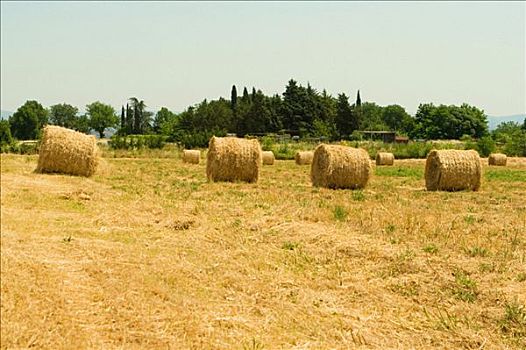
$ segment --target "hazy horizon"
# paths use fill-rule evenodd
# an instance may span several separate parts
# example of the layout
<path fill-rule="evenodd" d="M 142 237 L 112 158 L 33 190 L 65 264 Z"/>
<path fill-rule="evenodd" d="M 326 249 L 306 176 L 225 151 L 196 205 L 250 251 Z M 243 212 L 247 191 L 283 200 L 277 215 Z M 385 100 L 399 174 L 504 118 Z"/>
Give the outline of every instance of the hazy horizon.
<path fill-rule="evenodd" d="M 3 2 L 1 1 L 1 109 L 13 112 L 27 100 L 37 100 L 45 106 L 66 102 L 83 110 L 86 104 L 99 100 L 118 108 L 132 95 L 144 100 L 150 110 L 155 111 L 164 106 L 174 111 L 180 111 L 205 99 L 229 98 L 231 85 L 236 84 L 239 94 L 244 87 L 260 89 L 268 95 L 281 94 L 291 77 L 303 85 L 309 83 L 318 90 L 326 89 L 332 96 L 345 91 L 353 102 L 358 88 L 363 99 L 383 105 L 400 104 L 413 114 L 420 103 L 451 104 L 469 103 L 494 116 L 523 114 L 526 110 L 525 32 L 526 4 L 522 2 L 434 3 L 388 2 L 219 2 L 215 3 L 189 2 Z"/>

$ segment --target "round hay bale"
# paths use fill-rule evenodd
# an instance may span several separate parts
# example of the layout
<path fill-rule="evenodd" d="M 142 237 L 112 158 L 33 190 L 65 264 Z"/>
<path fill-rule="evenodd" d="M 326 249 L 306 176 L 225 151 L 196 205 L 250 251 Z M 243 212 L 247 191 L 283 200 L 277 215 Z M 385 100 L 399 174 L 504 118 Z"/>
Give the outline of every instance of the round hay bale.
<path fill-rule="evenodd" d="M 307 165 L 312 164 L 314 153 L 313 151 L 298 151 L 295 155 L 295 161 L 297 165 Z"/>
<path fill-rule="evenodd" d="M 345 146 L 321 144 L 315 148 L 311 169 L 311 180 L 313 185 L 318 187 L 335 188 L 357 189 L 365 187 L 372 173 L 371 163 L 367 151 L 363 149 L 353 148 Z"/>
<path fill-rule="evenodd" d="M 473 150 L 431 150 L 427 157 L 425 169 L 425 175 L 426 187 L 428 191 L 443 190 L 449 191 L 468 190 L 478 191 L 481 181 L 482 169 L 479 154 Z"/>
<path fill-rule="evenodd" d="M 502 166 L 506 166 L 507 162 L 507 157 L 505 154 L 499 153 L 493 153 L 489 155 L 488 159 L 488 163 L 489 165 Z"/>
<path fill-rule="evenodd" d="M 95 136 L 88 135 L 65 128 L 57 126 L 46 126 L 43 130 L 42 139 L 39 154 L 38 163 L 36 171 L 43 173 L 59 173 L 89 177 L 94 174 L 99 163 L 99 153 L 96 142 Z"/>
<path fill-rule="evenodd" d="M 262 154 L 262 159 L 263 165 L 273 165 L 275 160 L 275 157 L 273 152 L 271 151 L 263 151 Z"/>
<path fill-rule="evenodd" d="M 394 163 L 394 153 L 380 152 L 376 154 L 376 165 L 393 165 Z"/>
<path fill-rule="evenodd" d="M 219 138 L 214 136 L 210 139 L 207 157 L 206 175 L 209 181 L 243 181 L 251 183 L 258 182 L 259 172 L 262 162 L 261 148 L 259 142 L 255 139 L 250 140 L 232 137 Z"/>
<path fill-rule="evenodd" d="M 200 151 L 198 150 L 183 150 L 183 162 L 186 163 L 199 164 L 200 160 Z"/>

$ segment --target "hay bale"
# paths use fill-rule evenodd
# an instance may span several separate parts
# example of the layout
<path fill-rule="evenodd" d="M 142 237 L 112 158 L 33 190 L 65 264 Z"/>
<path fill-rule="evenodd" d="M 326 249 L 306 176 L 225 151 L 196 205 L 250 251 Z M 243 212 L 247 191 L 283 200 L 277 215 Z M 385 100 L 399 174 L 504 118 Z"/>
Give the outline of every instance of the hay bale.
<path fill-rule="evenodd" d="M 183 150 L 183 162 L 186 163 L 199 164 L 200 160 L 200 151 L 198 150 Z"/>
<path fill-rule="evenodd" d="M 366 150 L 337 145 L 331 145 L 321 144 L 315 148 L 311 169 L 311 180 L 313 185 L 319 187 L 356 189 L 365 187 L 371 175 L 372 171 L 369 155 Z"/>
<path fill-rule="evenodd" d="M 426 187 L 428 191 L 443 190 L 449 191 L 466 190 L 471 190 L 476 191 L 479 189 L 481 182 L 482 169 L 479 154 L 473 150 L 431 150 L 427 157 L 425 169 L 425 175 Z"/>
<path fill-rule="evenodd" d="M 209 144 L 206 172 L 209 181 L 243 181 L 251 183 L 258 182 L 259 172 L 262 162 L 261 148 L 259 142 L 255 139 L 250 140 L 232 137 L 218 138 L 220 137 L 211 137 Z"/>
<path fill-rule="evenodd" d="M 488 163 L 489 165 L 502 166 L 506 166 L 507 162 L 507 157 L 505 154 L 499 153 L 493 153 L 489 155 L 488 159 Z"/>
<path fill-rule="evenodd" d="M 394 153 L 380 152 L 376 154 L 376 165 L 393 165 L 394 163 Z"/>
<path fill-rule="evenodd" d="M 262 159 L 263 165 L 273 165 L 275 160 L 275 157 L 273 152 L 271 151 L 263 151 L 262 154 Z"/>
<path fill-rule="evenodd" d="M 298 151 L 295 155 L 295 161 L 297 165 L 307 165 L 312 164 L 314 153 L 313 151 Z"/>
<path fill-rule="evenodd" d="M 83 176 L 90 176 L 95 173 L 99 162 L 99 154 L 95 137 L 61 127 L 55 126 L 46 126 L 43 131 L 37 167 L 36 171 L 43 173 L 59 173 Z"/>

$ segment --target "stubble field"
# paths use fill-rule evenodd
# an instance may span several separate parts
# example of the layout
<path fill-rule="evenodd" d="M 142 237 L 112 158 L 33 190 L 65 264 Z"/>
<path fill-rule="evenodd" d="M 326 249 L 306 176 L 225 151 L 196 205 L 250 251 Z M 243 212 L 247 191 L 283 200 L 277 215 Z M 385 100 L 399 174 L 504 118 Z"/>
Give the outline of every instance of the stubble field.
<path fill-rule="evenodd" d="M 510 158 L 507 168 L 485 166 L 480 192 L 427 192 L 424 188 L 424 160 L 395 161 L 394 167 L 376 167 L 374 175 L 364 191 L 318 189 L 310 186 L 309 166 L 296 166 L 293 161 L 277 161 L 273 166 L 263 166 L 258 184 L 206 182 L 204 160 L 198 165 L 184 164 L 180 158 L 105 158 L 101 171 L 91 178 L 35 174 L 36 156 L 1 155 L 1 348 L 71 348 L 292 349 L 366 348 L 517 349 L 526 348 L 526 158 Z"/>

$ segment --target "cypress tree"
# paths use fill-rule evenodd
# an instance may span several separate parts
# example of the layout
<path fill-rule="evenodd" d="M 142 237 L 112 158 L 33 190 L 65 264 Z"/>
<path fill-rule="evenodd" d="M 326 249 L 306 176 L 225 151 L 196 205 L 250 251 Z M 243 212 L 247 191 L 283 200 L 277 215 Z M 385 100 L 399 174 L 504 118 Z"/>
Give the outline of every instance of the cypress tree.
<path fill-rule="evenodd" d="M 357 107 L 361 107 L 361 103 L 360 92 L 358 89 L 356 101 L 356 105 Z"/>
<path fill-rule="evenodd" d="M 123 129 L 124 130 L 126 122 L 125 119 L 125 112 L 124 107 L 122 104 L 121 111 L 121 129 Z"/>
<path fill-rule="evenodd" d="M 132 111 L 131 110 L 128 103 L 127 102 L 126 111 L 126 134 L 130 134 L 132 133 L 133 121 Z"/>
<path fill-rule="evenodd" d="M 246 101 L 248 100 L 249 96 L 248 91 L 246 87 L 244 87 L 243 94 L 243 100 Z"/>
<path fill-rule="evenodd" d="M 232 86 L 231 95 L 231 108 L 235 116 L 236 112 L 235 114 L 237 107 L 237 90 L 235 85 Z"/>

